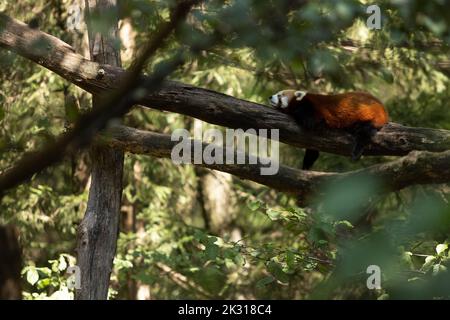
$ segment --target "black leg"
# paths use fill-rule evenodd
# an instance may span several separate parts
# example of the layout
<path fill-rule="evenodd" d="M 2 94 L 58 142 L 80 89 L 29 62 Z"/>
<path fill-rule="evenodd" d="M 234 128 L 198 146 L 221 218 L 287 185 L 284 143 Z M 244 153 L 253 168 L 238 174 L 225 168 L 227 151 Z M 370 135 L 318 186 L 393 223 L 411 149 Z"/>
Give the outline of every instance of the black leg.
<path fill-rule="evenodd" d="M 352 160 L 355 161 L 359 160 L 366 146 L 370 143 L 373 136 L 377 133 L 377 129 L 373 125 L 369 123 L 363 123 L 356 125 L 353 131 L 353 136 L 354 134 L 355 141 L 352 152 L 351 157 Z"/>
<path fill-rule="evenodd" d="M 358 138 L 353 147 L 351 157 L 352 161 L 356 161 L 359 160 L 362 155 L 363 152 L 366 144 L 362 143 Z"/>
<path fill-rule="evenodd" d="M 305 153 L 303 160 L 303 164 L 302 169 L 305 170 L 310 170 L 313 165 L 318 158 L 319 156 L 319 152 L 316 150 L 311 149 L 307 149 L 306 148 Z"/>

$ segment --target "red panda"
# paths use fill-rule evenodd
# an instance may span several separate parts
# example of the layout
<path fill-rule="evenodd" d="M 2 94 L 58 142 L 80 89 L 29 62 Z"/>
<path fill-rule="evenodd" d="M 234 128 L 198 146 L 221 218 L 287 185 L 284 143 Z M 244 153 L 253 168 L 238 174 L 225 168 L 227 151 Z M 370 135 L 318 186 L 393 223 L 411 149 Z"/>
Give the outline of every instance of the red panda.
<path fill-rule="evenodd" d="M 314 94 L 303 91 L 289 90 L 283 90 L 273 95 L 269 98 L 270 104 L 285 113 L 293 116 L 297 123 L 306 130 L 310 130 L 322 124 L 330 128 L 343 129 L 352 134 L 355 139 L 351 155 L 353 160 L 358 160 L 361 156 L 366 145 L 369 144 L 373 136 L 389 121 L 388 114 L 383 104 L 376 98 L 370 94 L 365 92 L 353 92 L 331 95 Z M 303 164 L 303 169 L 306 170 L 310 169 L 319 156 L 318 150 L 306 149 Z"/>

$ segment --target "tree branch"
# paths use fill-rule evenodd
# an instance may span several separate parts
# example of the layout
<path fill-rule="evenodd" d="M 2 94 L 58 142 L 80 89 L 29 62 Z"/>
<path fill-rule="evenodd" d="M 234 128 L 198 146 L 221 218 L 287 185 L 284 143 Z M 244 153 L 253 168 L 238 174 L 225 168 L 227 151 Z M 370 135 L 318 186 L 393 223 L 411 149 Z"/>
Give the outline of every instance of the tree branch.
<path fill-rule="evenodd" d="M 162 89 L 155 93 L 148 93 L 138 101 L 141 105 L 161 110 L 174 112 L 194 117 L 210 123 L 233 128 L 275 128 L 280 129 L 280 141 L 295 146 L 303 148 L 311 148 L 327 152 L 344 155 L 349 155 L 353 141 L 350 135 L 337 130 L 325 130 L 317 131 L 312 134 L 302 131 L 292 118 L 266 106 L 239 99 L 213 91 L 196 87 L 186 84 L 170 81 L 166 81 Z M 127 74 L 123 69 L 106 65 L 101 65 L 86 59 L 75 53 L 72 47 L 58 39 L 41 31 L 35 30 L 20 22 L 0 13 L 0 44 L 9 49 L 51 70 L 71 82 L 92 93 L 96 94 L 117 89 L 118 85 Z M 365 151 L 365 155 L 405 155 L 414 150 L 423 150 L 437 152 L 450 150 L 450 132 L 445 130 L 407 127 L 394 123 L 390 123 L 378 133 L 373 142 Z M 38 40 L 43 41 L 46 45 L 35 48 Z M 100 69 L 104 70 L 104 75 L 100 79 L 97 74 Z M 147 76 L 142 76 L 141 81 L 147 81 Z"/>
<path fill-rule="evenodd" d="M 260 169 L 265 166 L 259 164 L 232 165 L 226 164 L 198 164 L 201 166 L 210 169 L 226 172 L 241 178 L 257 182 L 279 191 L 294 194 L 313 194 L 320 192 L 322 184 L 335 180 L 351 179 L 360 176 L 370 176 L 381 179 L 380 193 L 399 190 L 412 185 L 445 183 L 450 181 L 450 150 L 438 153 L 423 151 L 414 151 L 405 156 L 393 161 L 358 170 L 342 173 L 330 173 L 311 171 L 304 171 L 281 165 L 277 174 L 270 176 L 260 175 Z M 103 135 L 100 139 L 103 143 L 107 143 L 112 146 L 131 153 L 140 154 L 145 154 L 161 158 L 170 158 L 172 149 L 179 142 L 171 140 L 170 135 L 144 131 L 124 126 L 118 126 L 108 130 L 107 135 Z M 198 142 L 191 141 L 192 148 Z M 207 146 L 204 142 L 203 148 Z M 224 148 L 223 155 L 226 152 Z"/>

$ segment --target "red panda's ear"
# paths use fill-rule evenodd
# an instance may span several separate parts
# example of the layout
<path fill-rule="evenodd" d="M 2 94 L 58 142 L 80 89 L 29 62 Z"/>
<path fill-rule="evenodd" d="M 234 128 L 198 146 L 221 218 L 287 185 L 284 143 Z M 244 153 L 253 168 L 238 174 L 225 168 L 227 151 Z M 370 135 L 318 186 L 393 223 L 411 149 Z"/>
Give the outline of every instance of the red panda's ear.
<path fill-rule="evenodd" d="M 295 91 L 294 96 L 295 94 L 296 100 L 297 101 L 301 101 L 307 93 L 306 91 L 302 91 L 298 90 L 300 91 Z"/>

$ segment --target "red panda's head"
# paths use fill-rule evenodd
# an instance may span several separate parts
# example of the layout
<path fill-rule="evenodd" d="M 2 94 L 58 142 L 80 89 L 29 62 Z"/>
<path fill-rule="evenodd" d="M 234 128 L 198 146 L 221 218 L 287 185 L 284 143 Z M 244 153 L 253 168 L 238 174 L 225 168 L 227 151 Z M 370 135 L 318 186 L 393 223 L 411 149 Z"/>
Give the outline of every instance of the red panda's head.
<path fill-rule="evenodd" d="M 301 101 L 306 94 L 306 92 L 297 90 L 287 89 L 289 90 L 283 90 L 271 96 L 269 99 L 271 106 L 272 106 L 282 111 L 288 112 L 288 107 L 294 102 L 296 102 Z"/>

